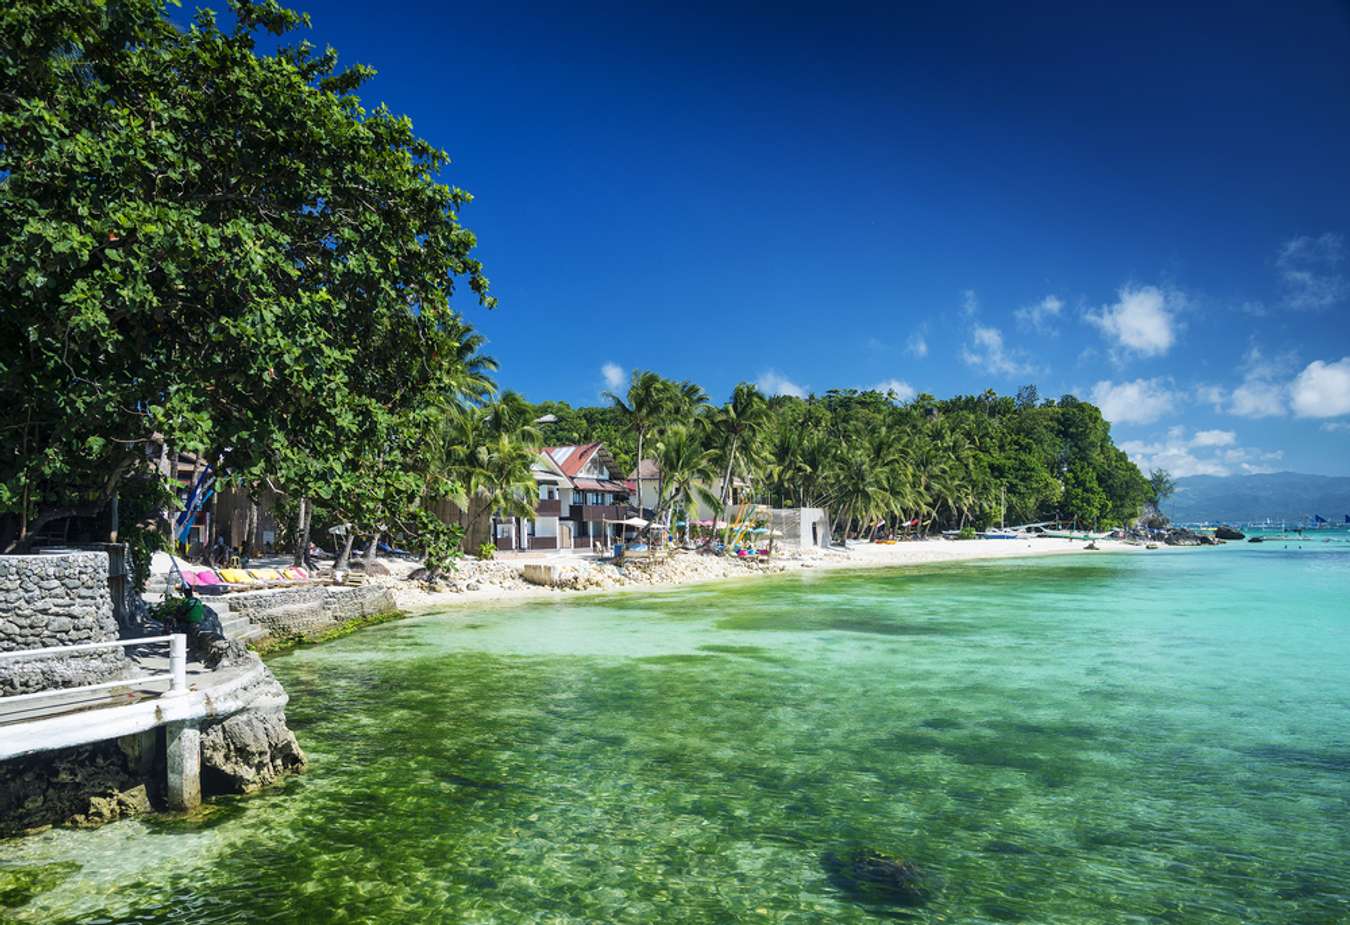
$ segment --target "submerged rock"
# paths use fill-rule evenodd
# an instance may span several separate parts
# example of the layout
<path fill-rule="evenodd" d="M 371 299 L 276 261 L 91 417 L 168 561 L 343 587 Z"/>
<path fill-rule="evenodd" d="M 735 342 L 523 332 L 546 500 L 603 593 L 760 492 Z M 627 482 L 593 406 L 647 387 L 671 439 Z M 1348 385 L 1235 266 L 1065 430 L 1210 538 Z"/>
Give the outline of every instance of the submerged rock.
<path fill-rule="evenodd" d="M 913 862 L 865 848 L 825 852 L 820 863 L 831 884 L 851 899 L 864 904 L 885 904 L 917 907 L 927 904 L 936 893 L 935 885 L 927 874 Z"/>
<path fill-rule="evenodd" d="M 142 737 L 128 737 L 120 742 L 112 740 L 32 755 L 0 763 L 0 837 L 9 837 L 29 830 L 56 824 L 85 828 L 149 811 L 151 803 L 150 787 L 159 783 L 151 738 L 147 749 L 137 748 Z"/>

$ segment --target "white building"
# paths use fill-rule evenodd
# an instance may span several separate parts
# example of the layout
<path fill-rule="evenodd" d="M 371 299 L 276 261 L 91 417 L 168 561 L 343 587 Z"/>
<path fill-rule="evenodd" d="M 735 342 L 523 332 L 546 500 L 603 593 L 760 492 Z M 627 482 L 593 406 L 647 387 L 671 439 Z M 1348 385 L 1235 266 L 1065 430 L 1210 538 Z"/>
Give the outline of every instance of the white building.
<path fill-rule="evenodd" d="M 614 460 L 601 443 L 544 448 L 532 468 L 538 494 L 534 519 L 508 518 L 494 520 L 494 538 L 498 549 L 541 550 L 578 549 L 607 549 L 623 534 L 622 521 L 629 516 L 629 490 L 613 474 Z"/>

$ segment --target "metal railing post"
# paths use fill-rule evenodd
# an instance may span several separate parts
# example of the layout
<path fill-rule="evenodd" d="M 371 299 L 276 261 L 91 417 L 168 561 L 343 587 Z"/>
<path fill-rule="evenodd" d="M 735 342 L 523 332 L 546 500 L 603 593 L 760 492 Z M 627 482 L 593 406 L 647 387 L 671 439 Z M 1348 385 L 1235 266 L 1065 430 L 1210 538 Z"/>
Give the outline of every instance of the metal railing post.
<path fill-rule="evenodd" d="M 169 693 L 174 694 L 186 693 L 188 689 L 186 676 L 187 660 L 186 635 L 180 633 L 171 635 L 170 644 L 170 659 L 171 681 Z"/>

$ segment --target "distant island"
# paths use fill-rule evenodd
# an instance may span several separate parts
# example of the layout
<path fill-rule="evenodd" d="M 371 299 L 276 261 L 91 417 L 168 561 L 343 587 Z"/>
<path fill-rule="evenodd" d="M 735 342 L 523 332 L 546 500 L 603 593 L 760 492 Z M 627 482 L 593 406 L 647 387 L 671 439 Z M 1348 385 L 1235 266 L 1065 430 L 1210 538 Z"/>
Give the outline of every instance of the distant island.
<path fill-rule="evenodd" d="M 1274 521 L 1303 521 L 1318 513 L 1335 524 L 1342 523 L 1346 514 L 1350 512 L 1350 476 L 1327 476 L 1290 472 L 1226 476 L 1189 476 L 1176 479 L 1176 491 L 1163 506 L 1164 512 L 1176 522 L 1260 522 L 1268 518 Z"/>

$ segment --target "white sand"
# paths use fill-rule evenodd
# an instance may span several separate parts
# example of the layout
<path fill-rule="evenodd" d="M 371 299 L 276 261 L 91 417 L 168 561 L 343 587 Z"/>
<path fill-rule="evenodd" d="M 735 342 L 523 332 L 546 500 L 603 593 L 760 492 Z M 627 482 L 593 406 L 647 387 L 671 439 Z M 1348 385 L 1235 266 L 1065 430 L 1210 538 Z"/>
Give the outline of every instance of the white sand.
<path fill-rule="evenodd" d="M 1025 540 L 933 540 L 888 544 L 851 543 L 847 549 L 818 550 L 796 557 L 777 557 L 768 565 L 681 551 L 668 560 L 639 566 L 631 565 L 624 570 L 578 555 L 463 561 L 447 582 L 448 590 L 433 591 L 401 578 L 417 566 L 406 561 L 381 560 L 396 577 L 373 579 L 391 586 L 400 608 L 410 612 L 577 594 L 671 589 L 705 582 L 731 580 L 809 569 L 820 570 L 905 567 L 932 563 L 1070 554 L 1101 555 L 1112 553 L 1164 554 L 1165 547 L 1155 551 L 1116 541 L 1097 540 L 1098 551 L 1086 550 L 1084 540 L 1043 539 Z M 526 561 L 562 563 L 571 588 L 549 588 L 530 585 L 517 576 Z"/>

